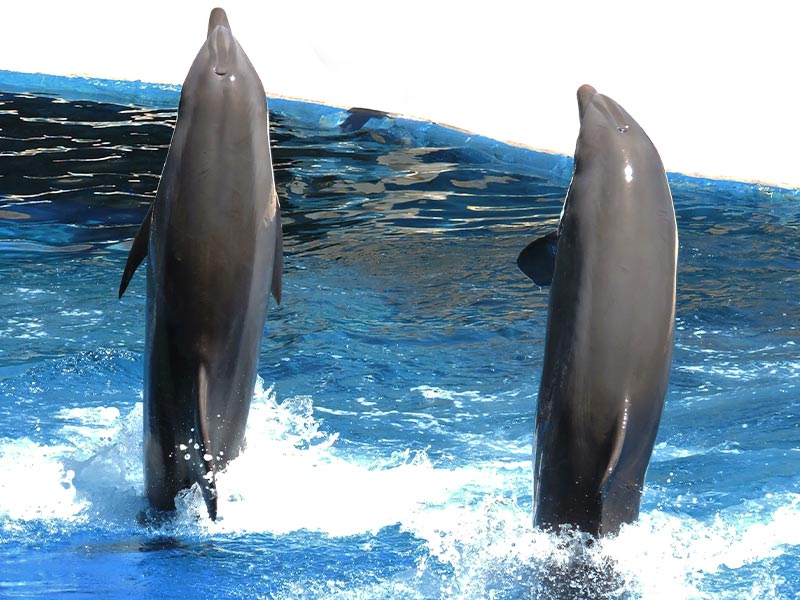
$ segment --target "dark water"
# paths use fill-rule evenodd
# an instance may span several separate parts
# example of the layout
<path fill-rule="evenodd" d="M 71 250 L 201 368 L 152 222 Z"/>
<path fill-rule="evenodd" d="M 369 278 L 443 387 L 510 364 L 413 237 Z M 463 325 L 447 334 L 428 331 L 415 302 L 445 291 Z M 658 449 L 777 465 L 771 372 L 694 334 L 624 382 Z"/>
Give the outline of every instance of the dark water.
<path fill-rule="evenodd" d="M 271 102 L 273 157 L 283 216 L 285 244 L 284 304 L 271 309 L 259 369 L 264 382 L 257 392 L 248 431 L 249 449 L 220 480 L 222 520 L 215 524 L 203 519 L 202 500 L 188 493 L 175 523 L 153 530 L 136 523 L 142 499 L 141 420 L 144 278 L 138 273 L 121 303 L 115 297 L 128 247 L 155 192 L 172 131 L 175 108 L 149 109 L 0 93 L 0 592 L 12 597 L 311 598 L 546 598 L 543 587 L 568 561 L 569 540 L 545 535 L 531 527 L 531 440 L 546 321 L 547 290 L 539 290 L 516 271 L 515 257 L 524 244 L 555 227 L 569 180 L 571 161 L 512 148 L 478 137 L 390 117 L 354 119 L 345 111 L 285 101 Z M 798 328 L 800 317 L 800 206 L 797 192 L 672 176 L 680 239 L 676 348 L 670 390 L 639 523 L 586 552 L 594 568 L 569 583 L 572 597 L 711 598 L 796 598 L 800 592 L 800 422 Z M 617 578 L 594 580 L 613 563 Z"/>

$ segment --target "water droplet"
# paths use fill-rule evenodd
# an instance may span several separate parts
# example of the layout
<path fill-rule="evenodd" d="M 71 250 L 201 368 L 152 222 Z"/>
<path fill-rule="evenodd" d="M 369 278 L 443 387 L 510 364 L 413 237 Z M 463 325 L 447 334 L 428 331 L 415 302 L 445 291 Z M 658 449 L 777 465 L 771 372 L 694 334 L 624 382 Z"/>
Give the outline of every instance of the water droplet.
<path fill-rule="evenodd" d="M 188 453 L 187 452 L 184 456 L 184 458 L 186 461 L 190 460 L 190 454 Z"/>

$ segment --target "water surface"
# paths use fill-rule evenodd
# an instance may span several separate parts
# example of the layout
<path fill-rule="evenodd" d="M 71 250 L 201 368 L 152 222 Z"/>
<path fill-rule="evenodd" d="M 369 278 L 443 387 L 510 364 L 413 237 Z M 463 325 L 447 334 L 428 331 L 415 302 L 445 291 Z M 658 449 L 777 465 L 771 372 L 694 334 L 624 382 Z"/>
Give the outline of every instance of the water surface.
<path fill-rule="evenodd" d="M 285 228 L 284 304 L 270 309 L 259 367 L 260 378 L 248 428 L 248 449 L 220 478 L 220 521 L 208 522 L 199 494 L 185 494 L 174 522 L 156 529 L 138 524 L 135 516 L 143 509 L 141 415 L 145 283 L 138 272 L 121 302 L 115 298 L 129 245 L 156 189 L 175 119 L 174 103 L 148 108 L 0 93 L 0 590 L 11 597 L 132 598 L 547 598 L 546 584 L 566 561 L 566 541 L 531 527 L 531 442 L 546 323 L 547 294 L 516 271 L 515 256 L 528 242 L 556 226 L 572 162 L 389 116 L 355 120 L 345 111 L 283 101 L 271 102 L 273 154 Z M 680 239 L 676 344 L 671 382 L 639 521 L 586 553 L 600 571 L 613 562 L 620 579 L 602 584 L 608 598 L 796 598 L 800 592 L 800 353 L 800 249 L 800 207 L 797 192 L 672 176 Z M 574 597 L 597 597 L 599 582 L 576 576 Z"/>

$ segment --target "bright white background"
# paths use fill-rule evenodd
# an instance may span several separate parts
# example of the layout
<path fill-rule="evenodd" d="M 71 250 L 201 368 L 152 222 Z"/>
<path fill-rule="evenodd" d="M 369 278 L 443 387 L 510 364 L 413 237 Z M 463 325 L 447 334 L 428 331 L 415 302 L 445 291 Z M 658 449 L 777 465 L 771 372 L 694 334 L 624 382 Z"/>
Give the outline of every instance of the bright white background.
<path fill-rule="evenodd" d="M 223 4 L 235 34 L 259 72 L 269 94 L 379 109 L 432 120 L 536 148 L 572 154 L 578 129 L 576 89 L 588 82 L 623 105 L 647 131 L 659 149 L 668 170 L 800 187 L 800 122 L 798 118 L 800 41 L 796 6 L 788 0 L 719 1 L 707 0 L 636 1 L 492 0 L 226 0 Z M 0 69 L 180 84 L 205 36 L 208 15 L 215 2 L 156 0 L 47 2 L 32 0 L 3 4 Z"/>

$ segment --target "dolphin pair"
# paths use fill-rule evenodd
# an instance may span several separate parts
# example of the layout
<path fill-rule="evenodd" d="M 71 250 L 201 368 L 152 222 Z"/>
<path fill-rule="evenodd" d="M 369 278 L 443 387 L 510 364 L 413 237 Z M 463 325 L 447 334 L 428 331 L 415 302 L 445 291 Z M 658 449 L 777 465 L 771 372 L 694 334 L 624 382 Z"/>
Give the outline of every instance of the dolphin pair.
<path fill-rule="evenodd" d="M 199 484 L 211 519 L 217 516 L 216 476 L 242 449 L 270 290 L 280 303 L 282 247 L 280 212 L 273 179 L 265 92 L 256 72 L 232 34 L 224 10 L 212 10 L 207 37 L 183 84 L 177 122 L 157 193 L 131 248 L 119 291 L 121 297 L 138 265 L 148 255 L 144 404 L 145 489 L 152 508 L 171 511 L 177 491 Z M 581 127 L 575 154 L 575 171 L 558 231 L 530 244 L 518 258 L 519 267 L 540 285 L 552 284 L 543 371 L 536 418 L 534 492 L 536 525 L 549 528 L 570 525 L 595 535 L 614 533 L 638 516 L 644 478 L 660 420 L 671 361 L 674 317 L 677 234 L 673 204 L 660 157 L 643 130 L 618 104 L 585 85 L 578 92 Z"/>
<path fill-rule="evenodd" d="M 281 295 L 282 243 L 280 208 L 275 189 L 270 150 L 266 97 L 261 81 L 245 53 L 232 34 L 225 12 L 218 8 L 211 12 L 206 40 L 194 61 L 182 87 L 177 121 L 156 196 L 133 243 L 119 289 L 120 298 L 139 264 L 148 256 L 144 383 L 144 475 L 147 500 L 155 510 L 173 510 L 176 492 L 198 483 L 211 518 L 217 517 L 216 474 L 242 450 L 270 291 L 279 304 Z"/>
<path fill-rule="evenodd" d="M 534 445 L 534 521 L 537 526 L 554 530 L 566 525 L 597 536 L 617 533 L 623 523 L 630 523 L 638 517 L 645 473 L 652 452 L 662 412 L 672 357 L 676 290 L 677 230 L 672 198 L 660 156 L 645 132 L 621 106 L 586 84 L 577 91 L 581 126 L 576 146 L 574 171 L 558 230 L 529 244 L 518 257 L 519 268 L 539 285 L 551 285 L 543 367 L 536 415 Z"/>

